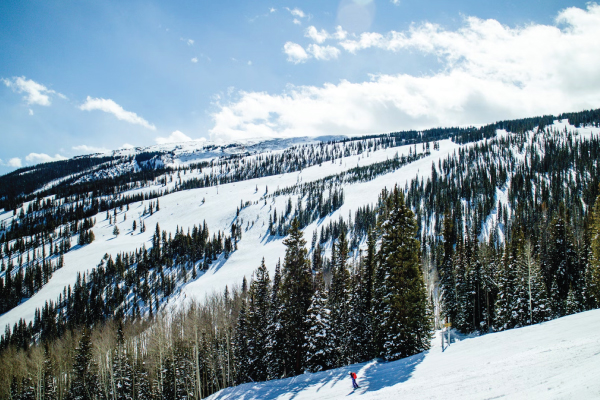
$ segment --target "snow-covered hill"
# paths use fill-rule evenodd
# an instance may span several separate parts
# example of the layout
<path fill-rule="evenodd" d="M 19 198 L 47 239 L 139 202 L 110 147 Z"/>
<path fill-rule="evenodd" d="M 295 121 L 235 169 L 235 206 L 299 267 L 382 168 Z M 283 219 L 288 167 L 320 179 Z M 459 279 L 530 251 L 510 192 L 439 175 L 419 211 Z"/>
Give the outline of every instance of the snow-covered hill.
<path fill-rule="evenodd" d="M 122 150 L 117 154 L 124 157 L 161 152 L 160 160 L 172 166 L 193 164 L 206 159 L 240 154 L 244 156 L 221 165 L 210 165 L 176 174 L 172 171 L 116 196 L 130 196 L 165 191 L 173 192 L 160 198 L 160 211 L 144 215 L 143 211 L 149 204 L 148 200 L 129 203 L 129 210 L 119 210 L 115 220 L 122 234 L 113 236 L 114 224 L 110 224 L 104 211 L 95 215 L 96 224 L 93 228 L 96 240 L 88 245 L 74 247 L 64 255 L 64 267 L 55 271 L 49 281 L 32 297 L 23 299 L 22 303 L 0 316 L 0 327 L 12 326 L 21 319 L 32 322 L 36 311 L 48 301 L 55 301 L 68 285 L 74 285 L 78 273 L 89 271 L 97 266 L 105 254 L 114 256 L 120 252 L 132 252 L 144 245 L 149 248 L 156 223 L 169 234 L 181 228 L 185 233 L 192 227 L 206 221 L 211 233 L 219 231 L 229 232 L 234 221 L 243 227 L 243 235 L 236 250 L 227 259 L 222 256 L 194 280 L 189 280 L 177 288 L 175 303 L 182 304 L 191 299 L 201 300 L 213 291 L 221 292 L 226 285 L 239 284 L 245 275 L 248 279 L 264 257 L 267 266 L 272 274 L 277 260 L 284 257 L 283 237 L 267 235 L 269 219 L 275 209 L 282 213 L 291 198 L 297 208 L 297 194 L 270 196 L 274 191 L 302 183 L 312 182 L 358 167 L 384 162 L 398 156 L 424 152 L 423 144 L 384 148 L 370 148 L 360 153 L 343 154 L 343 145 L 328 145 L 323 143 L 336 138 L 300 138 L 283 140 L 251 141 L 223 144 L 205 143 L 171 144 L 142 149 Z M 449 140 L 440 140 L 438 148 L 433 149 L 420 159 L 402 167 L 367 180 L 344 184 L 345 201 L 339 209 L 311 223 L 304 230 L 305 238 L 309 244 L 314 231 L 355 213 L 359 207 L 375 204 L 382 189 L 397 185 L 404 187 L 416 178 L 424 184 L 432 174 L 432 168 L 462 150 L 472 147 L 474 143 L 461 145 Z M 243 161 L 254 161 L 261 157 L 282 153 L 293 146 L 300 146 L 291 152 L 291 156 L 300 159 L 305 149 L 320 150 L 337 146 L 332 160 L 308 166 L 302 170 L 189 190 L 179 190 L 178 187 L 193 179 L 202 179 L 209 175 L 225 176 L 245 167 Z M 558 132 L 567 130 L 578 133 L 579 137 L 585 140 L 600 133 L 600 129 L 595 127 L 576 128 L 564 120 L 555 122 L 552 129 Z M 493 209 L 483 222 L 482 237 L 486 237 L 499 223 L 498 215 Z M 526 147 L 514 146 L 510 154 L 518 163 L 531 156 Z M 507 186 L 497 190 L 493 204 L 507 205 Z M 0 223 L 8 227 L 16 217 L 10 211 L 0 210 Z M 147 228 L 146 232 L 132 231 L 132 220 L 143 221 Z M 498 134 L 501 138 L 511 134 L 499 129 Z M 102 174 L 108 174 L 113 167 L 100 169 Z M 237 210 L 242 202 L 246 205 L 237 216 Z M 431 216 L 426 224 L 433 224 L 435 219 Z M 535 134 L 529 133 L 526 140 L 532 140 Z M 50 254 L 50 247 L 46 245 L 46 254 Z M 18 266 L 17 256 L 12 261 Z M 70 241 L 77 243 L 76 236 Z"/>
<path fill-rule="evenodd" d="M 499 398 L 522 399 L 600 399 L 600 380 L 597 375 L 600 370 L 600 310 L 593 310 L 532 326 L 458 340 L 442 352 L 439 334 L 433 341 L 431 349 L 427 352 L 393 362 L 385 363 L 374 361 L 312 374 L 308 373 L 291 378 L 258 383 L 251 383 L 225 389 L 209 397 L 210 400 L 289 400 L 345 399 L 351 398 L 389 400 L 396 399 L 492 399 Z M 360 388 L 353 391 L 349 371 L 357 372 Z"/>

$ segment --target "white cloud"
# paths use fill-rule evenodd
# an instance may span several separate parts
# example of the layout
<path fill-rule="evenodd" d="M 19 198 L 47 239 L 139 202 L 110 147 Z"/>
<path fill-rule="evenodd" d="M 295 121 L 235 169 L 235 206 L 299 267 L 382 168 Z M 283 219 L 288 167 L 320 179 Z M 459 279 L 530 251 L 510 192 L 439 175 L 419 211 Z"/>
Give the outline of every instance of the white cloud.
<path fill-rule="evenodd" d="M 32 109 L 29 109 L 29 114 L 30 116 L 34 115 L 34 113 Z"/>
<path fill-rule="evenodd" d="M 310 57 L 304 49 L 303 47 L 298 44 L 291 42 L 286 42 L 284 46 L 284 53 L 288 56 L 287 60 L 296 64 L 304 62 Z"/>
<path fill-rule="evenodd" d="M 312 44 L 308 46 L 308 52 L 310 52 L 315 59 L 320 60 L 326 60 L 337 59 L 341 51 L 337 48 L 332 46 L 320 46 L 316 44 Z"/>
<path fill-rule="evenodd" d="M 401 4 L 401 0 L 390 0 L 391 3 L 395 5 L 399 5 Z"/>
<path fill-rule="evenodd" d="M 77 146 L 74 146 L 71 148 L 77 152 L 86 154 L 101 153 L 105 153 L 110 151 L 111 150 L 101 147 L 97 147 L 85 145 L 81 145 Z"/>
<path fill-rule="evenodd" d="M 85 103 L 80 106 L 79 109 L 89 111 L 98 110 L 113 114 L 118 119 L 134 124 L 140 125 L 148 129 L 155 130 L 155 126 L 136 114 L 132 112 L 124 110 L 122 107 L 110 99 L 96 98 L 92 98 L 88 96 Z"/>
<path fill-rule="evenodd" d="M 59 154 L 55 154 L 55 156 L 53 157 L 49 155 L 42 153 L 31 153 L 25 157 L 25 160 L 29 163 L 34 164 L 43 163 L 62 160 L 66 160 L 67 158 Z"/>
<path fill-rule="evenodd" d="M 318 60 L 329 60 L 338 58 L 340 51 L 339 49 L 333 46 L 322 46 L 315 44 L 310 44 L 306 50 L 300 45 L 292 42 L 287 42 L 284 46 L 284 52 L 288 55 L 287 61 L 297 64 L 302 63 L 313 57 Z"/>
<path fill-rule="evenodd" d="M 292 16 L 300 18 L 305 18 L 306 16 L 306 14 L 300 9 L 296 7 L 297 8 L 291 9 L 286 7 L 286 11 L 287 9 L 291 14 Z"/>
<path fill-rule="evenodd" d="M 176 130 L 177 131 L 172 132 L 170 136 L 165 138 L 163 137 L 159 137 L 155 138 L 156 143 L 159 144 L 173 143 L 190 141 L 194 140 L 180 131 Z"/>
<path fill-rule="evenodd" d="M 16 157 L 15 158 L 11 158 L 6 164 L 6 166 L 16 168 L 20 168 L 22 167 L 22 163 L 20 158 Z"/>
<path fill-rule="evenodd" d="M 317 43 L 321 44 L 322 43 L 329 38 L 329 35 L 326 30 L 322 29 L 321 31 L 318 31 L 316 27 L 312 26 L 309 26 L 305 31 L 305 37 L 309 37 L 310 38 Z"/>
<path fill-rule="evenodd" d="M 188 46 L 192 46 L 194 44 L 194 40 L 192 39 L 188 39 L 187 42 Z"/>
<path fill-rule="evenodd" d="M 300 20 L 295 18 L 294 20 L 293 18 L 293 23 L 297 25 L 301 25 L 301 21 Z"/>
<path fill-rule="evenodd" d="M 517 28 L 506 27 L 494 20 L 467 18 L 461 28 L 451 31 L 432 24 L 417 25 L 405 32 L 394 32 L 384 35 L 373 32 L 364 34 L 355 40 L 344 40 L 340 43 L 346 50 L 357 52 L 364 48 L 375 47 L 399 53 L 413 51 L 438 57 L 441 67 L 439 71 L 417 76 L 398 74 L 374 75 L 366 82 L 351 82 L 327 83 L 322 86 L 289 86 L 283 93 L 241 92 L 228 103 L 218 104 L 220 108 L 213 116 L 214 125 L 210 132 L 213 137 L 231 138 L 265 136 L 273 137 L 334 134 L 360 134 L 398 130 L 488 123 L 498 120 L 594 108 L 599 108 L 600 78 L 600 5 L 588 4 L 587 9 L 567 8 L 558 14 L 555 25 L 533 24 Z M 289 41 L 284 48 L 290 62 L 302 62 L 318 53 L 311 47 L 305 49 Z"/>
<path fill-rule="evenodd" d="M 347 36 L 347 31 L 343 30 L 342 26 L 340 26 L 338 25 L 334 34 L 330 35 L 335 39 L 340 40 L 344 40 Z"/>
<path fill-rule="evenodd" d="M 344 40 L 347 36 L 347 32 L 343 30 L 342 26 L 337 26 L 334 33 L 330 34 L 324 29 L 319 30 L 313 26 L 309 26 L 305 31 L 305 37 L 309 37 L 314 41 L 319 44 L 323 43 L 325 40 L 329 39 Z"/>
<path fill-rule="evenodd" d="M 2 79 L 2 81 L 7 87 L 11 88 L 14 92 L 21 93 L 25 93 L 24 99 L 25 99 L 28 105 L 35 104 L 45 106 L 50 106 L 51 104 L 50 96 L 55 95 L 61 98 L 67 98 L 61 94 L 49 89 L 45 86 L 23 76 L 21 77 L 15 77 L 8 79 Z"/>
<path fill-rule="evenodd" d="M 193 57 L 191 60 L 192 63 L 196 63 L 198 62 L 198 58 L 197 57 Z"/>
<path fill-rule="evenodd" d="M 136 146 L 134 146 L 128 143 L 124 143 L 120 148 L 121 149 L 132 149 Z"/>
<path fill-rule="evenodd" d="M 272 7 L 270 9 L 269 7 L 269 12 L 272 13 L 276 12 L 276 9 Z"/>
<path fill-rule="evenodd" d="M 248 66 L 252 66 L 252 61 L 250 60 L 247 62 Z"/>

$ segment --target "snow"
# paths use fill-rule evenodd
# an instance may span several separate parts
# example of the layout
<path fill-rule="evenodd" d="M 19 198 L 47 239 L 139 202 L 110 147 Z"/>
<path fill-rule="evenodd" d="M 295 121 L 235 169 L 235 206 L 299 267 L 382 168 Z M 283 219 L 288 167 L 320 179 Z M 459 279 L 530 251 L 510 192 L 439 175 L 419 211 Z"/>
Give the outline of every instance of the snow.
<path fill-rule="evenodd" d="M 345 399 L 349 396 L 364 399 L 487 399 L 503 397 L 514 399 L 583 399 L 600 398 L 600 380 L 597 375 L 600 368 L 600 310 L 594 310 L 531 326 L 477 337 L 467 338 L 453 343 L 442 352 L 439 334 L 432 342 L 432 347 L 429 351 L 404 359 L 388 363 L 373 361 L 313 374 L 308 373 L 292 378 L 259 383 L 250 383 L 223 390 L 207 398 L 213 400 L 239 399 L 244 400 L 288 400 Z M 359 388 L 353 392 L 349 371 L 357 372 Z"/>
<path fill-rule="evenodd" d="M 109 225 L 104 211 L 96 215 L 96 224 L 92 229 L 96 238 L 94 242 L 83 247 L 75 246 L 64 255 L 64 267 L 54 272 L 52 278 L 33 296 L 16 307 L 0 316 L 0 327 L 12 326 L 22 318 L 26 321 L 33 320 L 36 308 L 42 308 L 47 300 L 55 301 L 67 285 L 74 285 L 78 273 L 84 273 L 96 267 L 106 253 L 115 257 L 118 252 L 132 252 L 144 245 L 151 248 L 151 240 L 157 222 L 161 229 L 173 234 L 177 228 L 187 229 L 206 221 L 211 235 L 219 230 L 229 233 L 241 201 L 249 201 L 253 204 L 243 209 L 239 216 L 243 229 L 242 238 L 238 243 L 238 250 L 232 253 L 227 260 L 221 258 L 211 265 L 210 269 L 185 285 L 172 304 L 181 305 L 193 299 L 201 301 L 209 294 L 222 291 L 226 286 L 239 285 L 244 277 L 250 278 L 254 270 L 258 268 L 263 257 L 272 276 L 278 259 L 284 260 L 285 248 L 282 237 L 266 237 L 271 206 L 283 213 L 289 197 L 284 195 L 268 199 L 265 206 L 263 196 L 267 185 L 270 192 L 297 184 L 316 180 L 351 169 L 358 165 L 363 166 L 391 159 L 396 155 L 407 155 L 415 146 L 403 146 L 345 157 L 306 168 L 301 171 L 210 187 L 176 192 L 159 198 L 160 210 L 152 215 L 141 216 L 144 208 L 149 206 L 149 201 L 132 203 L 129 211 L 119 212 L 117 218 L 120 234 L 116 238 L 112 233 L 115 225 Z M 430 155 L 391 173 L 380 176 L 371 181 L 344 185 L 345 201 L 341 208 L 323 219 L 308 226 L 304 231 L 305 238 L 310 244 L 313 230 L 340 217 L 347 218 L 349 211 L 354 214 L 358 207 L 375 203 L 380 192 L 386 186 L 390 189 L 396 184 L 402 186 L 416 175 L 427 177 L 431 174 L 431 163 L 447 157 L 460 146 L 448 140 L 440 142 L 440 151 L 432 151 Z M 160 185 L 134 189 L 123 194 L 127 195 L 166 189 Z M 139 221 L 141 217 L 146 226 L 146 233 L 139 233 Z M 132 234 L 131 229 L 134 218 L 138 223 L 138 230 Z M 190 179 L 198 174 L 187 173 L 182 179 Z M 7 213 L 1 217 L 9 221 L 13 213 Z M 295 206 L 297 198 L 294 194 L 292 199 Z M 247 222 L 253 225 L 246 231 Z M 78 243 L 74 237 L 71 243 Z M 126 212 L 127 220 L 122 220 Z"/>
<path fill-rule="evenodd" d="M 226 261 L 223 257 L 213 264 L 210 269 L 182 287 L 180 295 L 173 303 L 179 306 L 192 299 L 202 301 L 208 293 L 223 291 L 225 285 L 239 285 L 245 275 L 248 279 L 264 257 L 269 273 L 273 274 L 278 259 L 283 260 L 285 249 L 281 238 L 266 237 L 271 210 L 276 207 L 279 213 L 284 211 L 288 196 L 269 197 L 265 206 L 263 196 L 267 186 L 270 192 L 297 184 L 310 182 L 354 168 L 392 159 L 396 155 L 408 155 L 415 145 L 392 148 L 366 151 L 361 154 L 339 158 L 295 172 L 205 188 L 176 192 L 159 198 L 160 211 L 143 217 L 147 230 L 144 234 L 130 232 L 133 219 L 139 220 L 148 201 L 130 204 L 127 220 L 123 222 L 123 211 L 117 216 L 120 235 L 116 237 L 112 234 L 114 226 L 108 224 L 105 212 L 95 215 L 97 222 L 93 229 L 96 239 L 93 243 L 82 247 L 76 246 L 64 255 L 64 267 L 54 273 L 51 279 L 39 292 L 16 307 L 0 316 L 0 330 L 8 324 L 12 326 L 22 318 L 27 322 L 33 320 L 36 308 L 42 308 L 47 300 L 55 301 L 66 286 L 75 284 L 77 274 L 94 269 L 106 253 L 115 257 L 118 252 L 134 251 L 144 245 L 149 249 L 156 222 L 161 229 L 173 234 L 177 227 L 187 229 L 206 221 L 211 234 L 221 230 L 228 234 L 241 201 L 253 203 L 240 212 L 239 221 L 243 221 L 243 233 L 237 249 Z M 314 230 L 325 224 L 354 214 L 359 207 L 375 204 L 383 187 L 390 189 L 397 184 L 402 187 L 416 176 L 425 180 L 431 175 L 431 164 L 447 158 L 462 146 L 447 140 L 441 140 L 439 150 L 432 150 L 430 155 L 390 173 L 382 175 L 370 181 L 343 185 L 345 200 L 340 209 L 321 220 L 314 222 L 304 229 L 305 238 L 309 244 Z M 168 163 L 181 164 L 196 162 L 204 157 L 207 146 L 216 146 L 220 157 L 222 148 L 226 155 L 251 151 L 277 153 L 291 146 L 317 143 L 340 138 L 334 137 L 261 140 L 250 140 L 225 145 L 205 142 L 191 142 L 154 146 L 144 149 L 130 149 L 119 151 L 118 155 L 130 155 L 144 151 L 172 151 L 173 157 Z M 165 186 L 159 184 L 133 189 L 122 194 L 146 193 L 174 188 L 176 179 Z M 198 177 L 212 168 L 208 167 L 199 172 L 181 174 L 182 181 Z M 497 190 L 495 202 L 507 203 L 507 190 Z M 13 217 L 12 211 L 0 213 L 0 221 L 9 225 Z M 554 129 L 578 130 L 562 121 L 554 124 Z M 497 215 L 493 215 L 485 222 L 484 235 L 490 229 Z M 579 128 L 585 135 L 598 134 L 599 128 Z M 416 147 L 420 154 L 422 147 L 419 143 Z M 297 196 L 293 195 L 291 200 L 296 204 Z M 251 226 L 246 230 L 248 221 Z"/>

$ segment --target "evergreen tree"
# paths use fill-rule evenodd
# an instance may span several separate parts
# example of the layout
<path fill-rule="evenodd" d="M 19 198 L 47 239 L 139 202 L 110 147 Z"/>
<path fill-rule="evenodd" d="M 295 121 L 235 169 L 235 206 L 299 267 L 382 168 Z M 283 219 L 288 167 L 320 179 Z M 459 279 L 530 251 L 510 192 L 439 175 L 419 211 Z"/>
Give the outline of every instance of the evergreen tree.
<path fill-rule="evenodd" d="M 270 315 L 271 292 L 269 275 L 263 258 L 260 266 L 256 271 L 255 276 L 250 285 L 248 296 L 249 303 L 248 312 L 248 344 L 249 362 L 248 375 L 255 381 L 262 381 L 267 379 L 267 352 L 268 334 L 266 322 Z"/>
<path fill-rule="evenodd" d="M 566 300 L 570 286 L 574 285 L 578 282 L 579 272 L 577 268 L 576 257 L 573 234 L 569 225 L 564 204 L 561 204 L 558 212 L 551 222 L 550 227 L 550 241 L 549 256 L 550 262 L 548 275 L 545 280 L 555 281 L 558 292 L 557 295 L 562 302 Z M 560 311 L 558 315 L 563 315 Z"/>
<path fill-rule="evenodd" d="M 589 305 L 597 307 L 600 306 L 600 194 L 596 199 L 592 214 L 591 221 L 589 227 L 590 254 L 588 266 L 586 272 L 586 279 L 587 295 L 591 300 Z"/>
<path fill-rule="evenodd" d="M 444 251 L 441 263 L 439 268 L 440 276 L 440 285 L 442 292 L 442 304 L 443 310 L 449 322 L 453 322 L 456 318 L 457 311 L 456 298 L 456 285 L 454 271 L 454 250 L 455 238 L 453 222 L 448 210 L 444 216 L 443 235 L 444 239 L 443 246 Z"/>
<path fill-rule="evenodd" d="M 334 351 L 334 344 L 332 340 L 330 317 L 330 311 L 327 300 L 327 296 L 323 279 L 322 272 L 318 272 L 315 277 L 315 291 L 312 297 L 311 304 L 307 312 L 307 320 L 308 332 L 305 339 L 306 347 L 306 369 L 311 372 L 316 372 L 329 369 L 333 367 Z"/>
<path fill-rule="evenodd" d="M 50 354 L 48 345 L 46 344 L 44 348 L 44 367 L 43 390 L 43 400 L 58 400 L 58 395 L 56 385 L 56 380 L 55 375 L 54 364 Z"/>
<path fill-rule="evenodd" d="M 514 299 L 515 269 L 514 260 L 508 244 L 504 246 L 504 254 L 498 273 L 497 281 L 498 285 L 498 293 L 497 300 L 495 304 L 495 327 L 499 330 L 504 330 L 513 328 L 515 325 L 512 312 L 514 309 Z"/>
<path fill-rule="evenodd" d="M 312 275 L 309 262 L 307 258 L 306 242 L 300 229 L 298 221 L 295 217 L 289 230 L 289 236 L 283 241 L 286 248 L 283 271 L 281 291 L 282 306 L 281 321 L 285 337 L 285 344 L 284 348 L 287 354 L 285 361 L 285 373 L 296 375 L 302 373 L 304 357 L 304 340 L 308 329 L 306 323 L 307 310 L 310 305 L 313 290 L 312 285 Z"/>
<path fill-rule="evenodd" d="M 98 393 L 99 383 L 97 373 L 97 367 L 92 356 L 92 346 L 90 338 L 90 333 L 87 328 L 84 330 L 75 353 L 71 385 L 68 395 L 68 399 L 73 400 L 90 400 L 95 399 Z"/>
<path fill-rule="evenodd" d="M 354 363 L 366 361 L 373 357 L 373 349 L 372 342 L 373 338 L 372 329 L 371 309 L 368 305 L 368 285 L 366 277 L 368 269 L 366 265 L 362 265 L 357 272 L 351 275 L 350 282 L 350 306 L 348 326 L 348 334 L 349 338 L 348 347 L 348 355 L 349 363 Z"/>
<path fill-rule="evenodd" d="M 234 347 L 234 358 L 236 362 L 237 370 L 237 376 L 235 380 L 236 384 L 244 383 L 249 381 L 249 377 L 248 375 L 250 363 L 250 358 L 248 342 L 248 335 L 247 308 L 247 304 L 244 298 L 239 313 L 236 328 L 236 333 L 233 345 Z"/>
<path fill-rule="evenodd" d="M 335 253 L 335 259 L 332 255 L 332 276 L 328 299 L 328 306 L 331 311 L 330 315 L 332 340 L 334 345 L 333 364 L 336 368 L 348 364 L 348 346 L 351 339 L 349 336 L 349 329 L 350 309 L 349 304 L 350 276 L 346 264 L 346 260 L 348 256 L 348 243 L 344 232 L 342 231 L 338 239 L 337 250 Z"/>
<path fill-rule="evenodd" d="M 282 377 L 285 372 L 285 333 L 281 322 L 282 312 L 281 285 L 281 273 L 280 262 L 278 262 L 275 271 L 272 288 L 267 327 L 268 338 L 266 346 L 267 374 L 269 379 L 277 379 Z"/>
<path fill-rule="evenodd" d="M 383 342 L 380 351 L 381 356 L 387 360 L 393 360 L 415 354 L 429 348 L 432 328 L 431 316 L 422 274 L 420 266 L 420 243 L 415 237 L 417 233 L 417 224 L 414 214 L 406 204 L 403 192 L 396 186 L 390 196 L 390 217 L 382 225 L 383 234 L 380 252 L 381 263 L 379 267 L 384 273 L 383 287 L 385 288 L 383 301 L 384 309 L 382 328 L 383 332 Z"/>

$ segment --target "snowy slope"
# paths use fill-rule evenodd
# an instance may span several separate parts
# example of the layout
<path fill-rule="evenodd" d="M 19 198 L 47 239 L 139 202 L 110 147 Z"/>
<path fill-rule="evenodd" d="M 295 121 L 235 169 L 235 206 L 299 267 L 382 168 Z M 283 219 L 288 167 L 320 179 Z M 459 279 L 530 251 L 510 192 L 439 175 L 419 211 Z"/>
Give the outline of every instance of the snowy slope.
<path fill-rule="evenodd" d="M 263 197 L 268 186 L 270 194 L 277 189 L 313 181 L 357 167 L 384 161 L 397 155 L 407 155 L 416 148 L 422 152 L 421 145 L 382 149 L 336 159 L 295 172 L 248 180 L 211 187 L 176 192 L 160 198 L 160 212 L 140 217 L 149 201 L 130 204 L 130 211 L 120 212 L 117 219 L 121 233 L 118 237 L 112 236 L 113 226 L 108 224 L 105 212 L 95 216 L 97 222 L 93 229 L 96 239 L 92 244 L 74 248 L 65 255 L 63 268 L 55 272 L 50 280 L 41 290 L 18 306 L 0 316 L 0 330 L 8 324 L 12 327 L 20 319 L 33 320 L 36 308 L 42 308 L 47 300 L 56 300 L 65 287 L 75 284 L 77 273 L 94 269 L 106 253 L 116 257 L 117 252 L 134 251 L 144 245 L 150 247 L 155 225 L 160 224 L 161 229 L 173 234 L 177 227 L 187 229 L 206 221 L 212 234 L 220 230 L 228 233 L 241 201 L 253 203 L 241 211 L 237 221 L 242 222 L 243 234 L 237 250 L 226 261 L 223 257 L 211 265 L 210 269 L 182 287 L 175 304 L 185 304 L 189 299 L 203 300 L 206 294 L 223 290 L 226 285 L 240 284 L 244 275 L 249 278 L 264 257 L 271 275 L 279 258 L 283 259 L 285 249 L 281 239 L 267 236 L 269 216 L 274 208 L 281 213 L 285 208 L 289 196 L 268 197 L 266 206 Z M 439 150 L 432 150 L 430 155 L 390 173 L 382 175 L 370 181 L 344 185 L 345 202 L 340 209 L 321 220 L 314 222 L 304 230 L 306 241 L 310 243 L 313 231 L 330 222 L 353 215 L 359 207 L 376 203 L 380 191 L 385 187 L 391 189 L 396 183 L 402 187 L 416 176 L 425 180 L 430 176 L 432 163 L 436 164 L 461 148 L 472 144 L 461 146 L 449 140 L 442 140 Z M 204 143 L 170 144 L 145 149 L 123 150 L 123 154 L 147 151 L 172 151 L 177 164 L 196 162 L 216 148 L 218 155 L 257 151 L 275 153 L 294 145 L 312 143 L 334 139 L 334 138 L 301 138 L 267 141 L 249 140 L 242 143 L 221 145 Z M 554 123 L 553 129 L 578 131 L 583 137 L 600 134 L 599 128 L 575 128 L 564 121 Z M 162 186 L 157 180 L 154 185 L 138 188 L 122 194 L 127 195 L 175 188 L 175 181 Z M 141 234 L 137 231 L 131 235 L 132 220 L 142 217 L 148 230 Z M 485 222 L 482 236 L 486 238 L 497 219 L 497 215 L 494 211 Z M 200 177 L 214 167 L 208 167 L 201 171 L 196 170 L 181 175 L 182 181 Z M 495 202 L 507 203 L 507 188 L 497 191 Z M 12 212 L 2 212 L 0 221 L 9 225 L 12 219 Z M 298 196 L 291 196 L 295 206 Z M 122 221 L 127 213 L 127 221 Z"/>
<path fill-rule="evenodd" d="M 95 215 L 97 221 L 93 229 L 96 238 L 94 242 L 83 247 L 75 247 L 64 255 L 64 267 L 56 271 L 48 283 L 32 297 L 18 306 L 0 316 L 0 327 L 12 326 L 22 318 L 28 321 L 33 320 L 36 308 L 43 307 L 46 301 L 57 299 L 67 285 L 74 285 L 77 275 L 95 268 L 106 253 L 115 256 L 118 252 L 134 251 L 144 245 L 149 248 L 156 223 L 163 230 L 174 233 L 178 227 L 185 230 L 206 221 L 211 233 L 221 230 L 228 232 L 241 202 L 252 201 L 252 205 L 243 209 L 239 216 L 244 230 L 238 249 L 226 261 L 222 258 L 213 263 L 209 270 L 183 287 L 179 301 L 194 299 L 202 301 L 206 294 L 223 290 L 226 285 L 240 284 L 243 276 L 250 277 L 263 258 L 272 275 L 278 258 L 283 259 L 285 251 L 282 237 L 269 239 L 266 235 L 271 207 L 283 212 L 289 196 L 280 196 L 267 199 L 267 206 L 261 198 L 267 186 L 271 190 L 292 186 L 300 181 L 309 182 L 356 167 L 392 159 L 396 153 L 408 155 L 411 145 L 381 150 L 356 156 L 347 157 L 306 168 L 301 171 L 205 188 L 181 191 L 160 197 L 160 211 L 142 218 L 147 228 L 145 233 L 140 234 L 139 229 L 132 235 L 131 228 L 133 219 L 138 220 L 148 202 L 131 203 L 129 212 L 120 212 L 117 218 L 121 234 L 116 237 L 112 234 L 114 226 L 108 224 L 105 212 Z M 353 214 L 359 206 L 376 203 L 379 192 L 386 186 L 391 189 L 396 183 L 403 185 L 416 175 L 427 177 L 431 172 L 431 163 L 445 158 L 460 146 L 447 140 L 440 142 L 440 151 L 433 151 L 431 155 L 391 173 L 379 177 L 371 181 L 345 186 L 345 203 L 340 209 L 323 219 L 308 226 L 304 231 L 306 240 L 310 243 L 313 230 L 323 224 L 328 224 L 330 219 L 338 220 L 340 216 L 347 217 L 350 210 Z M 124 194 L 160 189 L 160 185 L 131 191 Z M 9 213 L 5 213 L 7 221 L 13 216 Z M 125 213 L 128 220 L 123 221 Z M 251 228 L 245 229 L 249 222 Z M 193 175 L 187 174 L 186 179 Z"/>
<path fill-rule="evenodd" d="M 305 374 L 292 378 L 260 383 L 250 383 L 223 390 L 209 397 L 210 400 L 260 400 L 288 399 L 301 400 L 361 398 L 359 399 L 489 399 L 503 397 L 514 399 L 600 399 L 600 380 L 597 375 L 600 370 L 600 310 L 594 310 L 527 327 L 466 339 L 454 343 L 442 353 L 439 337 L 435 339 L 431 350 L 405 359 L 388 363 L 370 362 L 313 374 Z M 360 388 L 353 392 L 348 371 L 357 372 Z"/>

